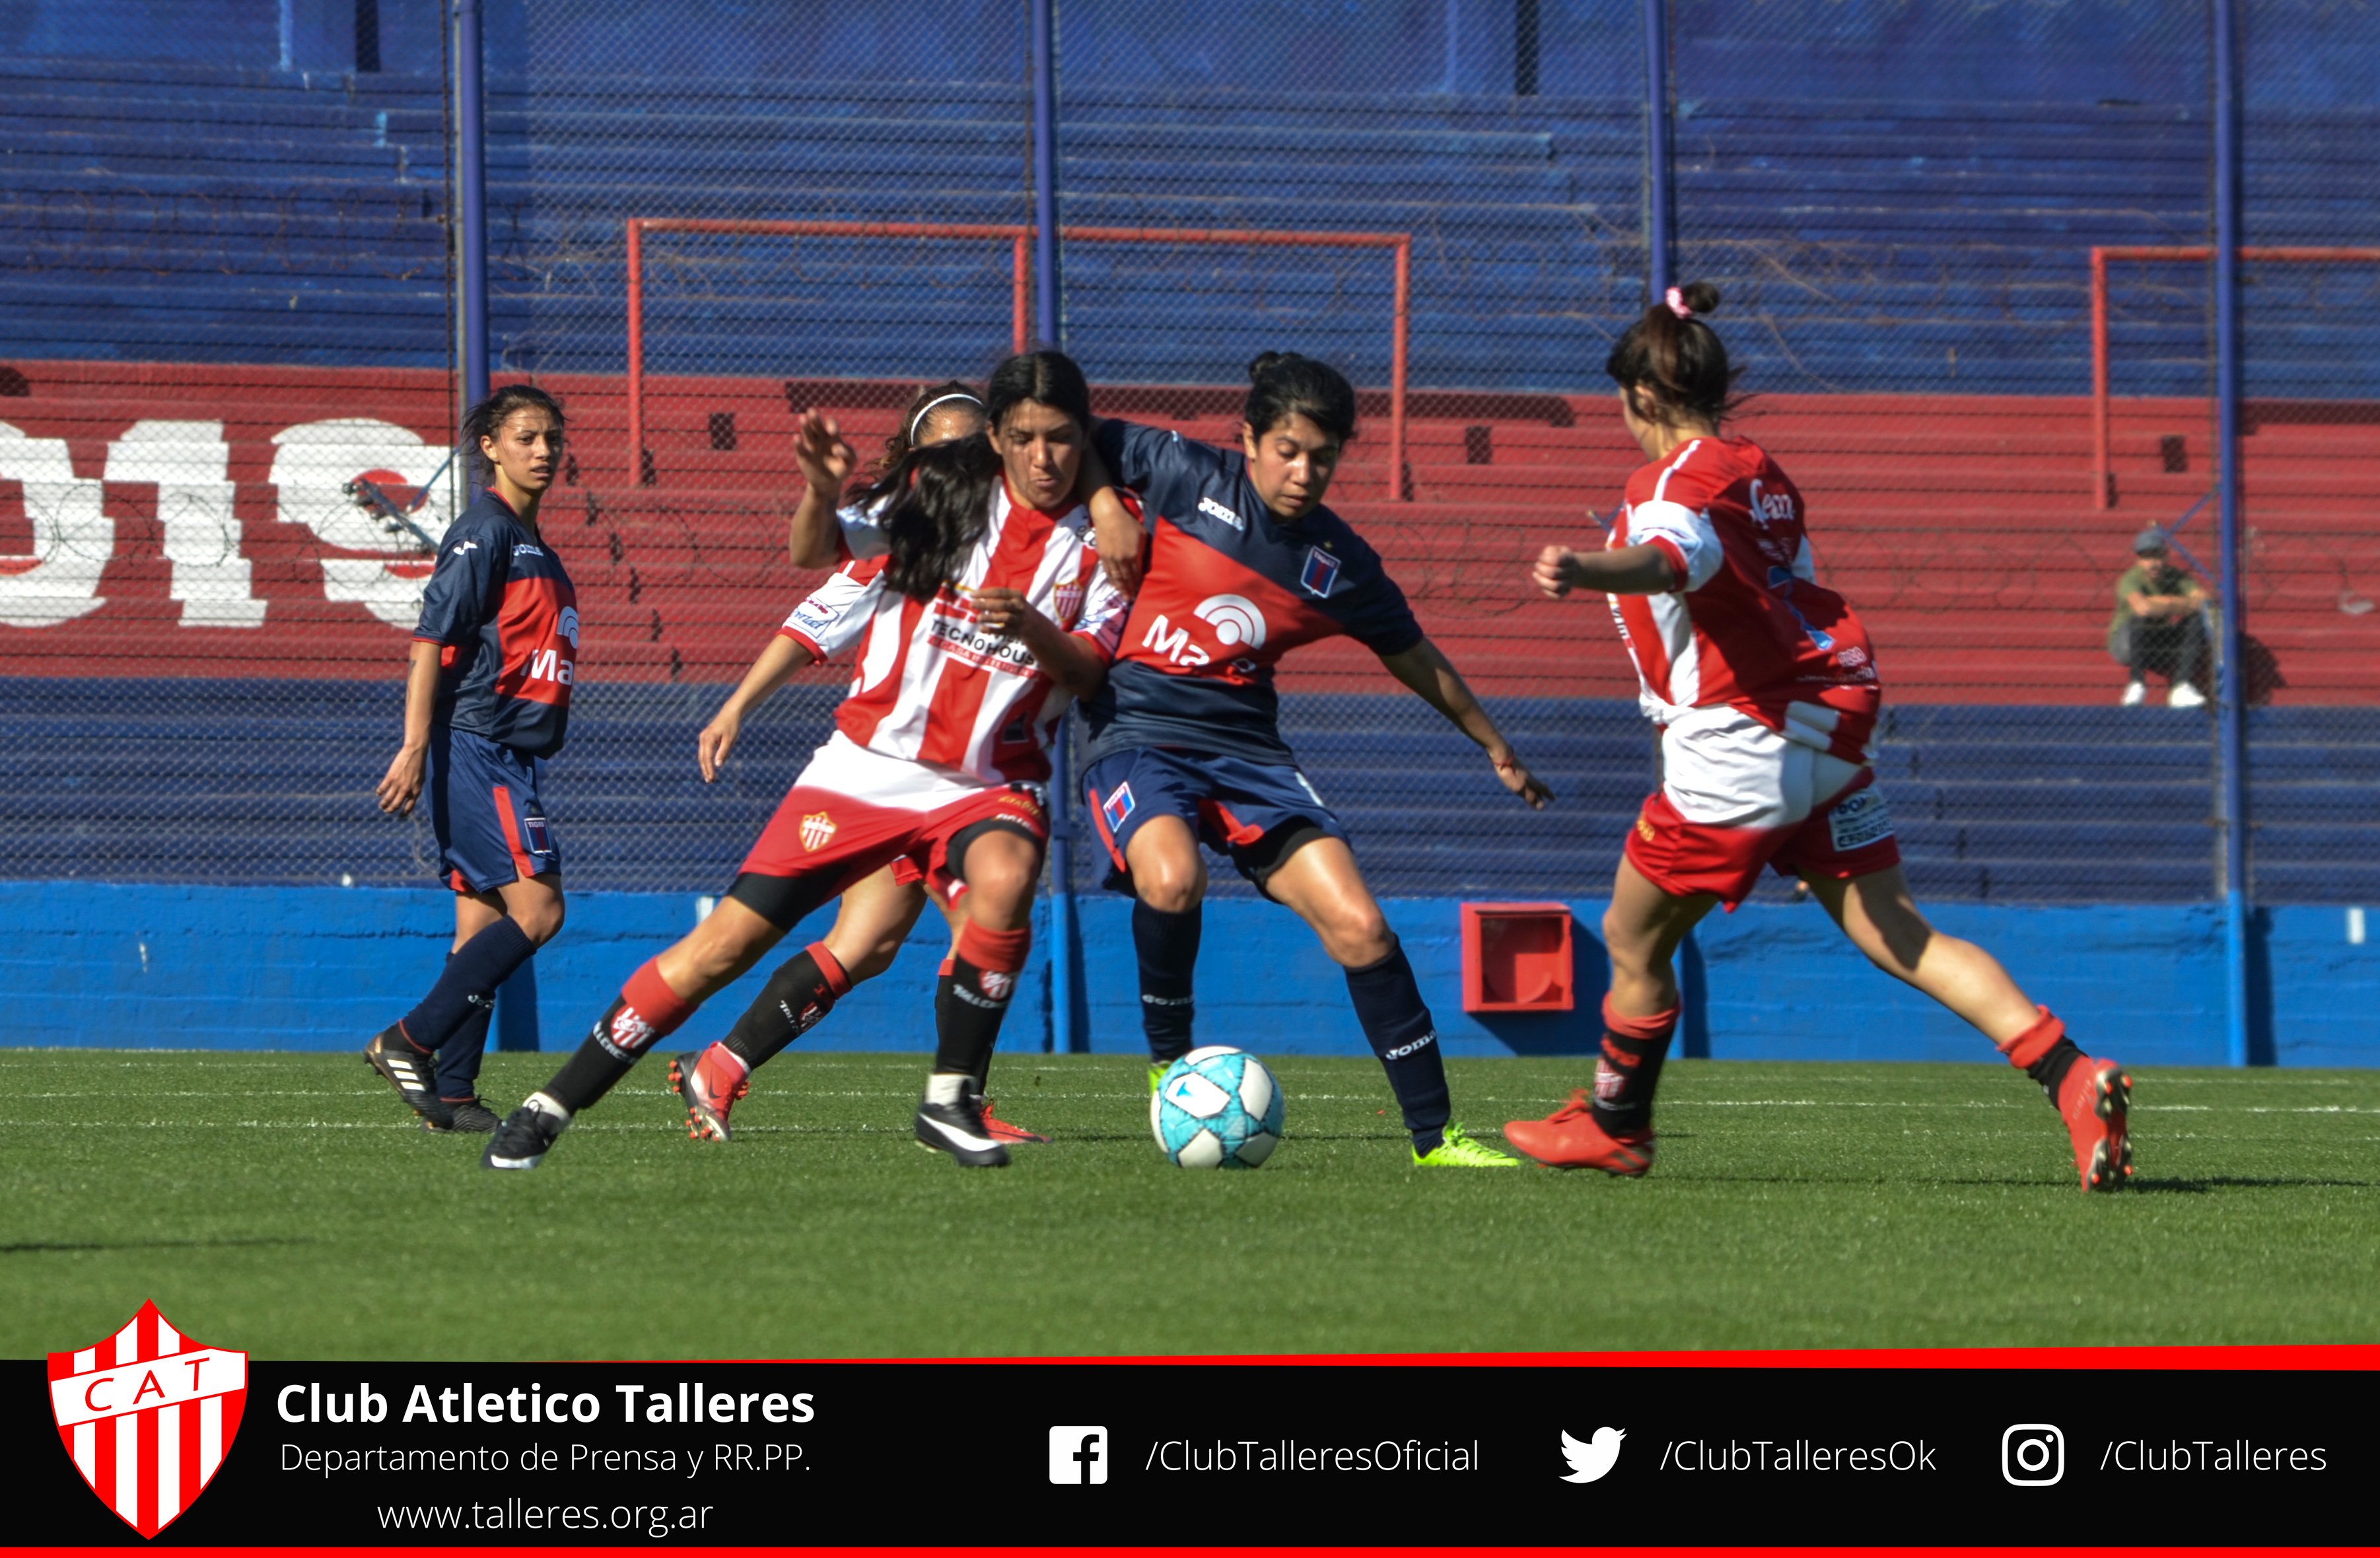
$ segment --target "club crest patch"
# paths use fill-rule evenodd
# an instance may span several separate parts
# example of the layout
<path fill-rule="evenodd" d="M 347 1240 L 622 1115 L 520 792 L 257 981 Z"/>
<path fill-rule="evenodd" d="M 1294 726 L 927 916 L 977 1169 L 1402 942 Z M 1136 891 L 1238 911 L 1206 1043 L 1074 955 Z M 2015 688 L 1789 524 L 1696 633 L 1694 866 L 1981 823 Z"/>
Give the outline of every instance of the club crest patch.
<path fill-rule="evenodd" d="M 1120 828 L 1133 813 L 1136 803 L 1128 782 L 1121 785 L 1100 803 L 1101 811 L 1111 832 Z"/>
<path fill-rule="evenodd" d="M 800 834 L 806 852 L 814 852 L 830 843 L 837 832 L 837 825 L 826 811 L 803 815 L 800 826 Z"/>
<path fill-rule="evenodd" d="M 1007 971 L 985 970 L 980 973 L 979 987 L 985 996 L 995 1002 L 1007 1001 L 1013 992 L 1015 982 L 1015 973 Z"/>
<path fill-rule="evenodd" d="M 1328 598 L 1333 590 L 1342 566 L 1341 559 L 1316 546 L 1309 548 L 1300 577 L 1300 584 L 1305 590 L 1318 598 Z"/>
<path fill-rule="evenodd" d="M 547 820 L 540 816 L 530 816 L 524 819 L 524 833 L 528 851 L 532 855 L 545 855 L 552 853 L 552 846 Z"/>
<path fill-rule="evenodd" d="M 82 1348 L 47 1354 L 52 1412 L 67 1455 L 90 1489 L 143 1539 L 153 1539 L 197 1499 L 218 1471 L 237 1433 L 245 1406 L 248 1354 L 200 1344 L 179 1333 L 150 1302 L 117 1333 Z"/>

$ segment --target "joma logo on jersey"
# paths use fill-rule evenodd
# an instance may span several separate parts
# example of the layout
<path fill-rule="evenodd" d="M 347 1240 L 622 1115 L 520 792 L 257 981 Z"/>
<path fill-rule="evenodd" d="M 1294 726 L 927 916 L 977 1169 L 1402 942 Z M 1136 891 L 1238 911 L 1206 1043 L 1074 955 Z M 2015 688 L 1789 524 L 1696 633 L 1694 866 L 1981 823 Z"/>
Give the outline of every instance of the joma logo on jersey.
<path fill-rule="evenodd" d="M 1245 532 L 1245 524 L 1242 517 L 1235 512 L 1210 496 L 1202 496 L 1197 506 L 1199 511 L 1215 518 L 1239 531 Z"/>
<path fill-rule="evenodd" d="M 826 811 L 803 815 L 800 826 L 800 834 L 806 852 L 814 852 L 830 843 L 838 830 L 837 825 Z"/>
<path fill-rule="evenodd" d="M 560 659 L 558 650 L 547 649 L 536 652 L 532 657 L 527 673 L 528 679 L 552 681 L 564 686 L 573 685 L 576 663 Z"/>

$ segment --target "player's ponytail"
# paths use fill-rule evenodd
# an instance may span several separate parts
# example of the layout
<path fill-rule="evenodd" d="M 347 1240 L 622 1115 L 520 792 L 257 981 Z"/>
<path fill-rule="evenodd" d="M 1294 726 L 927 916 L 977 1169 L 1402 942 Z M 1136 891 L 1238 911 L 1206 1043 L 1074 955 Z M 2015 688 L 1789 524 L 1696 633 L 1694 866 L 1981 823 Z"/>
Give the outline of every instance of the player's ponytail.
<path fill-rule="evenodd" d="M 1664 422 L 1681 412 L 1717 425 L 1742 403 L 1732 391 L 1735 376 L 1722 342 L 1706 319 L 1720 306 L 1720 292 L 1712 283 L 1695 282 L 1670 289 L 1664 300 L 1650 306 L 1612 347 L 1605 368 L 1613 380 L 1630 390 L 1632 406 L 1639 419 Z M 1638 396 L 1637 389 L 1651 389 L 1658 396 Z"/>
<path fill-rule="evenodd" d="M 523 383 L 500 386 L 468 410 L 461 427 L 463 446 L 480 482 L 492 481 L 495 468 L 480 450 L 482 439 L 493 441 L 511 415 L 523 408 L 540 408 L 551 414 L 557 432 L 565 427 L 563 408 L 549 393 L 532 384 Z"/>
<path fill-rule="evenodd" d="M 1003 465 L 988 437 L 980 432 L 909 451 L 859 497 L 865 506 L 889 498 L 882 520 L 890 549 L 884 576 L 890 587 L 910 600 L 928 601 L 959 578 L 971 552 L 988 529 L 991 502 L 1002 478 Z"/>
<path fill-rule="evenodd" d="M 1247 368 L 1251 384 L 1244 404 L 1244 420 L 1250 432 L 1259 437 L 1294 416 L 1304 416 L 1341 444 L 1355 436 L 1358 405 L 1354 388 L 1344 376 L 1330 365 L 1296 353 L 1268 352 L 1257 357 Z"/>

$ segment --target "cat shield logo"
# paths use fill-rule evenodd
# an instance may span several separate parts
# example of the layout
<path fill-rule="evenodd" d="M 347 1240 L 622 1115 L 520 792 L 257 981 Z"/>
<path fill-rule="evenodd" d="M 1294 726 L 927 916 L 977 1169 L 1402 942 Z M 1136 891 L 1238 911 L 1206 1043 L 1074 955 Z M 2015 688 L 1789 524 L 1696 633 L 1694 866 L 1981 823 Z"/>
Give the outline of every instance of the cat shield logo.
<path fill-rule="evenodd" d="M 48 1382 L 54 1418 L 69 1458 L 95 1494 L 146 1540 L 156 1536 L 195 1501 L 222 1465 L 240 1425 L 247 1386 L 247 1354 L 206 1345 L 179 1333 L 152 1304 L 146 1304 L 118 1333 L 80 1349 L 48 1354 Z"/>
<path fill-rule="evenodd" d="M 837 825 L 825 811 L 804 815 L 801 821 L 800 834 L 806 852 L 814 852 L 827 845 L 837 832 Z"/>

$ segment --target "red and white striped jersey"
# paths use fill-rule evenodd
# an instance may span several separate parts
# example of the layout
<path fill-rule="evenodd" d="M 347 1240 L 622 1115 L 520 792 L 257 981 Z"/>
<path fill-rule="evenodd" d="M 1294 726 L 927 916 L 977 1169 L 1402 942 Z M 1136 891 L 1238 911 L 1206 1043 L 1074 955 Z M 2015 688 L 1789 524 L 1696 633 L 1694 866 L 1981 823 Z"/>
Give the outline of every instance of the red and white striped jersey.
<path fill-rule="evenodd" d="M 997 638 L 981 630 L 970 594 L 976 588 L 1014 588 L 1050 620 L 1112 657 L 1131 603 L 1113 589 L 1099 566 L 1088 512 L 1082 505 L 1057 515 L 1014 504 L 1003 487 L 994 497 L 989 525 L 956 579 L 928 602 L 912 601 L 887 587 L 882 554 L 856 559 L 825 580 L 779 629 L 824 660 L 857 644 L 856 676 L 836 716 L 837 733 L 818 753 L 803 782 L 837 787 L 882 804 L 929 809 L 983 788 L 1047 780 L 1049 735 L 1070 700 L 1019 639 Z M 847 773 L 819 773 L 821 763 Z"/>
<path fill-rule="evenodd" d="M 1665 460 L 1641 467 L 1627 482 L 1625 505 L 1606 543 L 1612 549 L 1650 543 L 1669 559 L 1677 586 L 1670 593 L 1609 597 L 1616 618 L 1640 675 L 1642 706 L 1648 718 L 1667 726 L 1689 708 L 1733 707 L 1790 738 L 1854 762 L 1866 763 L 1882 691 L 1866 631 L 1841 596 L 1815 582 L 1800 493 L 1766 452 L 1745 438 L 1692 439 Z"/>

